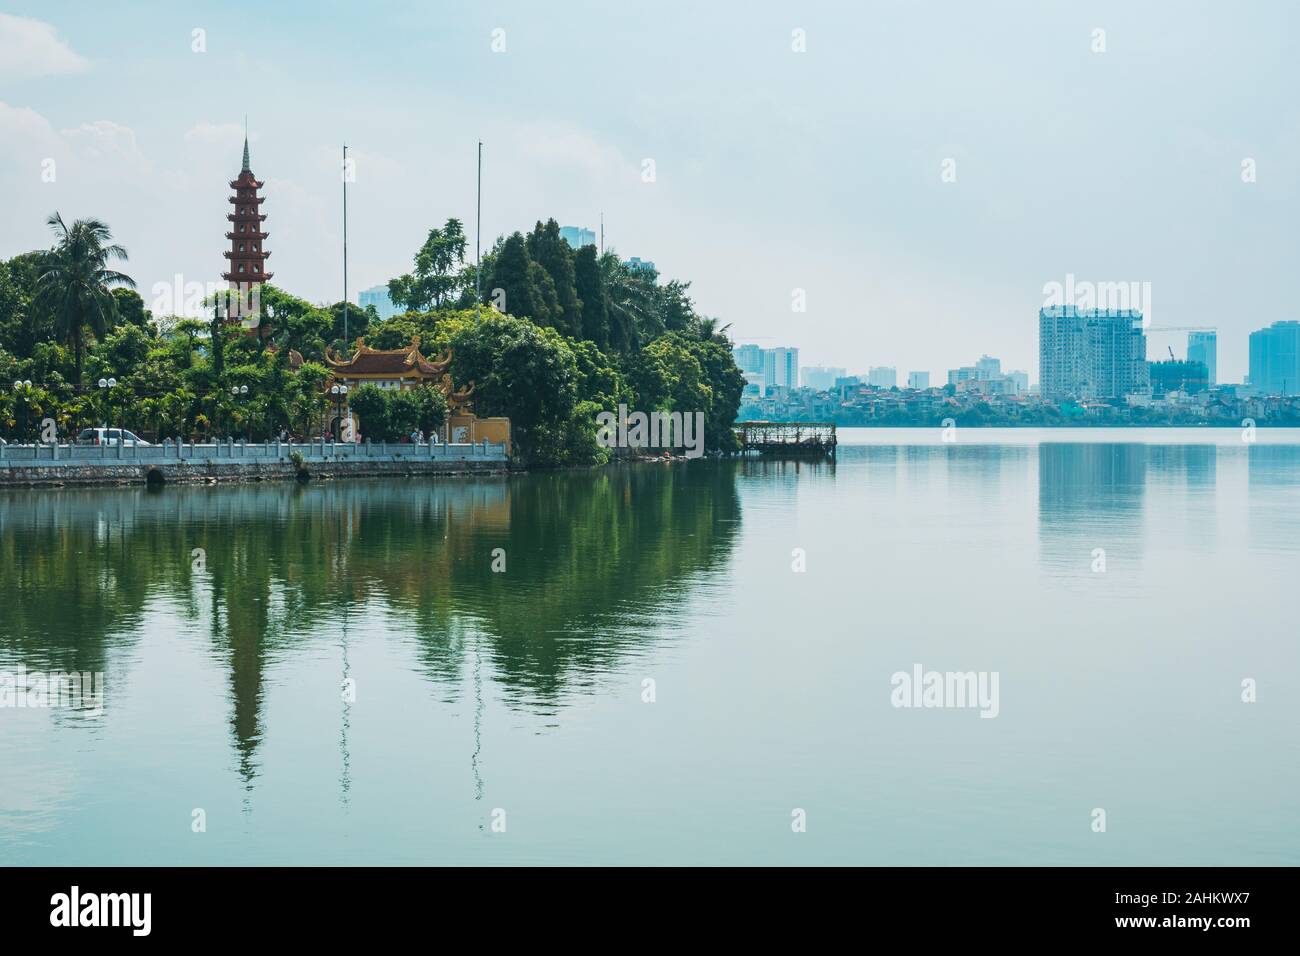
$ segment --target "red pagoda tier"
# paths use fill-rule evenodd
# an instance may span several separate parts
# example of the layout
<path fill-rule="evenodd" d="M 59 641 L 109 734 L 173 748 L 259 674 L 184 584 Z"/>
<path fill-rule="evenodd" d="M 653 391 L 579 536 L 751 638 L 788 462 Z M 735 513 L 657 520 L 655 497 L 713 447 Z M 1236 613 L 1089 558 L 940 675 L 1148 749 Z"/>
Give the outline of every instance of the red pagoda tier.
<path fill-rule="evenodd" d="M 263 249 L 263 241 L 270 236 L 261 225 L 267 216 L 259 211 L 265 198 L 257 194 L 264 183 L 256 179 L 250 168 L 248 144 L 246 136 L 244 147 L 242 169 L 238 178 L 228 184 L 236 193 L 228 199 L 234 208 L 226 217 L 232 224 L 226 236 L 231 242 L 231 248 L 223 254 L 230 262 L 229 270 L 221 275 L 234 289 L 245 288 L 270 280 L 273 274 L 265 270 L 265 264 L 271 253 Z"/>

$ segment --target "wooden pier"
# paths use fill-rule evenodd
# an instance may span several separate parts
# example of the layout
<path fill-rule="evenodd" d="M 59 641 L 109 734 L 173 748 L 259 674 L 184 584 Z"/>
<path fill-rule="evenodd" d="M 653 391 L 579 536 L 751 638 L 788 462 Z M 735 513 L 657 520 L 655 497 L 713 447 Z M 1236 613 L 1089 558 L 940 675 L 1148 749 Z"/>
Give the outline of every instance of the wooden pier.
<path fill-rule="evenodd" d="M 795 457 L 835 457 L 837 444 L 835 423 L 780 422 L 751 421 L 736 423 L 736 433 L 742 452 L 758 452 L 765 455 Z"/>

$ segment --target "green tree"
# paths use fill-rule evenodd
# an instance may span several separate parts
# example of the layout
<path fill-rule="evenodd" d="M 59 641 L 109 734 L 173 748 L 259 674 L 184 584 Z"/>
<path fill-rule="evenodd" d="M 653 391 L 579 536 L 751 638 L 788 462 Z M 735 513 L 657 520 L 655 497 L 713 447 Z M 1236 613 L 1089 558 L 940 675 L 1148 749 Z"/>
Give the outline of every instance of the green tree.
<path fill-rule="evenodd" d="M 415 256 L 414 271 L 389 281 L 389 297 L 396 304 L 412 311 L 423 311 L 452 304 L 460 295 L 462 288 L 462 271 L 467 245 L 462 223 L 458 219 L 449 218 L 443 227 L 431 229 L 424 243 Z"/>
<path fill-rule="evenodd" d="M 428 384 L 414 389 L 418 407 L 417 425 L 431 441 L 434 433 L 442 429 L 447 417 L 447 401 L 441 390 Z"/>
<path fill-rule="evenodd" d="M 579 401 L 590 401 L 598 405 L 600 409 L 613 411 L 621 401 L 625 403 L 631 400 L 631 393 L 621 373 L 611 364 L 609 359 L 588 340 L 567 343 L 574 356 L 578 371 L 577 391 Z"/>
<path fill-rule="evenodd" d="M 312 436 L 319 433 L 318 424 L 324 420 L 324 413 L 329 403 L 325 388 L 332 375 L 323 364 L 316 362 L 305 362 L 294 377 L 290 405 L 291 428 L 301 437 Z"/>
<path fill-rule="evenodd" d="M 417 428 L 421 413 L 420 398 L 417 392 L 424 389 L 388 390 L 385 395 L 386 403 L 385 426 L 380 438 L 387 441 L 400 441 L 408 436 Z"/>
<path fill-rule="evenodd" d="M 734 427 L 745 384 L 744 376 L 735 362 L 729 342 L 711 335 L 703 340 L 686 339 L 687 347 L 699 363 L 710 398 L 705 421 L 705 447 L 711 451 L 733 452 L 738 448 Z"/>
<path fill-rule="evenodd" d="M 641 270 L 633 270 L 621 262 L 616 253 L 611 250 L 603 254 L 598 261 L 602 287 L 605 292 L 609 346 L 611 350 L 625 354 L 635 351 L 641 345 L 641 328 L 654 328 L 660 324 L 652 319 L 655 295 L 653 284 Z"/>
<path fill-rule="evenodd" d="M 50 309 L 35 300 L 39 277 L 46 271 L 45 262 L 48 254 L 42 250 L 19 255 L 5 262 L 0 262 L 0 345 L 19 359 L 29 358 L 36 344 L 55 339 L 56 333 Z"/>
<path fill-rule="evenodd" d="M 527 238 L 526 245 L 529 258 L 545 272 L 554 291 L 554 303 L 548 323 L 567 336 L 580 339 L 583 335 L 580 300 L 576 291 L 574 258 L 571 248 L 561 237 L 558 223 L 552 218 L 545 223 L 537 222 L 533 231 Z"/>
<path fill-rule="evenodd" d="M 145 365 L 150 354 L 152 341 L 145 331 L 137 325 L 121 324 L 104 334 L 90 351 L 86 364 L 93 382 L 100 377 L 115 376 L 124 377 Z"/>
<path fill-rule="evenodd" d="M 8 410 L 9 418 L 8 424 L 16 441 L 27 442 L 39 437 L 41 419 L 49 413 L 54 413 L 56 404 L 55 397 L 39 385 L 33 384 L 13 389 Z"/>
<path fill-rule="evenodd" d="M 493 258 L 491 276 L 483 291 L 487 300 L 495 304 L 503 298 L 503 311 L 508 314 L 529 319 L 538 325 L 551 325 L 552 314 L 548 298 L 538 284 L 545 272 L 530 259 L 522 233 L 516 231 L 503 242 Z M 553 281 L 550 299 L 554 298 Z"/>
<path fill-rule="evenodd" d="M 409 346 L 413 337 L 421 334 L 422 327 L 415 314 L 409 313 L 405 315 L 396 316 L 375 324 L 367 337 L 367 345 L 375 349 L 388 350 Z"/>
<path fill-rule="evenodd" d="M 368 335 L 373 324 L 379 321 L 379 317 L 373 305 L 367 305 L 364 309 L 348 302 L 346 330 L 344 326 L 344 303 L 338 302 L 324 310 L 330 316 L 332 323 L 330 341 L 334 342 L 336 348 L 342 348 L 349 352 L 353 348 L 356 338 Z"/>
<path fill-rule="evenodd" d="M 474 382 L 473 400 L 476 412 L 483 416 L 505 415 L 511 419 L 516 441 L 525 452 L 529 451 L 532 431 L 544 426 L 554 427 L 570 420 L 578 399 L 578 368 L 574 355 L 565 340 L 553 329 L 539 327 L 527 321 L 493 312 L 484 314 L 481 321 L 475 321 L 471 312 L 451 328 L 450 343 L 455 355 L 452 370 L 458 388 Z"/>
<path fill-rule="evenodd" d="M 175 352 L 179 360 L 180 367 L 187 369 L 193 367 L 195 353 L 198 347 L 199 340 L 205 337 L 209 330 L 209 324 L 199 319 L 183 319 L 172 326 L 166 335 L 166 339 L 177 344 Z"/>
<path fill-rule="evenodd" d="M 103 335 L 112 325 L 117 313 L 117 301 L 109 288 L 115 284 L 134 288 L 134 281 L 123 273 L 107 268 L 111 259 L 127 259 L 127 251 L 121 246 L 111 242 L 111 231 L 107 225 L 97 219 L 77 220 L 69 228 L 56 211 L 47 221 L 56 234 L 57 242 L 45 261 L 46 268 L 38 280 L 38 296 L 54 315 L 56 333 L 73 347 L 75 358 L 75 381 L 80 386 L 87 330 L 97 335 Z"/>
<path fill-rule="evenodd" d="M 374 440 L 381 439 L 388 433 L 388 411 L 389 407 L 384 390 L 373 384 L 364 384 L 354 389 L 349 396 L 349 406 L 359 420 L 359 429 L 363 437 Z M 332 419 L 333 408 L 330 413 Z"/>
<path fill-rule="evenodd" d="M 118 323 L 132 325 L 146 331 L 152 337 L 155 332 L 151 323 L 151 314 L 144 306 L 143 298 L 132 288 L 127 288 L 119 286 L 110 290 L 116 302 L 116 317 Z"/>
<path fill-rule="evenodd" d="M 596 247 L 592 245 L 586 245 L 579 249 L 574 256 L 574 278 L 576 294 L 580 304 L 581 316 L 581 337 L 593 342 L 602 351 L 609 347 L 609 320 L 607 298 L 601 276 Z"/>

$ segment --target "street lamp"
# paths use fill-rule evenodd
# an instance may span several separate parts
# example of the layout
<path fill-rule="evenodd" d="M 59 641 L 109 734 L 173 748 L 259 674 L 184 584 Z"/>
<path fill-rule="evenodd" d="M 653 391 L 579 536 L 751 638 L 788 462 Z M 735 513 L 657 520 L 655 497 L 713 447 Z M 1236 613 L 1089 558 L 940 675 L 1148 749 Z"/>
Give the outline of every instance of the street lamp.
<path fill-rule="evenodd" d="M 101 378 L 98 381 L 97 385 L 102 390 L 106 390 L 115 387 L 117 383 L 115 378 Z M 101 401 L 101 411 L 102 427 L 107 427 L 107 419 L 103 415 L 104 405 Z"/>
<path fill-rule="evenodd" d="M 336 412 L 335 427 L 331 430 L 334 431 L 336 441 L 341 440 L 342 426 L 342 409 L 346 401 L 349 390 L 349 386 L 345 384 L 335 384 L 329 390 L 334 400 Z"/>
<path fill-rule="evenodd" d="M 250 392 L 247 385 L 241 386 L 231 386 L 231 396 L 236 400 L 246 398 Z M 246 422 L 246 441 L 250 440 L 251 430 L 251 422 Z"/>

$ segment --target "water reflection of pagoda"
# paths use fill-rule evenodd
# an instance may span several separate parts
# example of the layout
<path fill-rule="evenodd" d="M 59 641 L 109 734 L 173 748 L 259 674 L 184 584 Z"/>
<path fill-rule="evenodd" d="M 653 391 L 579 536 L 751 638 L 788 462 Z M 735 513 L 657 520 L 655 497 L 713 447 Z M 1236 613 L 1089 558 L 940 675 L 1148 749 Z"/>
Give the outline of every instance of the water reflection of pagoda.
<path fill-rule="evenodd" d="M 272 273 L 266 271 L 265 264 L 271 252 L 264 250 L 263 243 L 269 236 L 262 225 L 267 216 L 260 211 L 265 198 L 258 194 L 264 183 L 256 179 L 250 168 L 249 145 L 246 131 L 241 172 L 236 180 L 230 181 L 229 185 L 236 193 L 227 200 L 235 207 L 226 217 L 231 222 L 231 230 L 225 234 L 232 247 L 223 254 L 230 262 L 229 270 L 221 274 L 232 290 L 236 290 L 245 304 L 249 303 L 253 287 L 272 278 Z M 240 314 L 239 302 L 233 299 L 227 305 L 227 319 L 230 323 L 252 317 Z"/>

